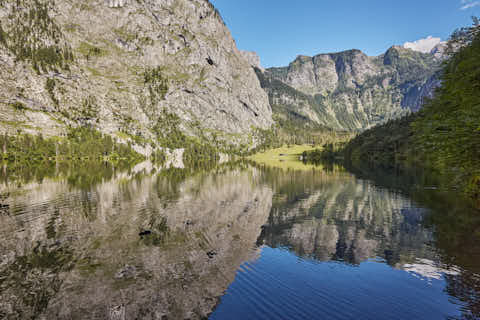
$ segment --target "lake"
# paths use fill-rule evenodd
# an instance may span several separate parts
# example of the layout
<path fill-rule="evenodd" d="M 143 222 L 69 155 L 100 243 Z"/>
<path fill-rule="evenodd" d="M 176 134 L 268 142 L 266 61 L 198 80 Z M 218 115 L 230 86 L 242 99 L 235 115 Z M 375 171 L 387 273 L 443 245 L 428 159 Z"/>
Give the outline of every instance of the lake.
<path fill-rule="evenodd" d="M 0 319 L 480 319 L 480 214 L 452 190 L 443 190 L 435 179 L 419 173 L 370 171 L 333 165 L 277 168 L 245 162 L 229 163 L 202 169 L 160 168 L 146 161 L 133 167 L 104 164 L 54 164 L 37 169 L 11 169 L 5 165 L 0 175 Z"/>

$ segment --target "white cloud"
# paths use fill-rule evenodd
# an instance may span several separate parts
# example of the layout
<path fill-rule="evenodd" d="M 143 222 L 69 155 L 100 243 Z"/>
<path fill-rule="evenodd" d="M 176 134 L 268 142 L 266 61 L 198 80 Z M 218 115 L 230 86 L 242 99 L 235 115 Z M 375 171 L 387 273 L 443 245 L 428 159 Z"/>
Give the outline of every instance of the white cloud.
<path fill-rule="evenodd" d="M 406 48 L 425 53 L 431 52 L 432 49 L 441 42 L 441 38 L 435 38 L 431 36 L 426 37 L 428 38 L 418 40 L 413 42 L 408 42 L 404 43 L 403 47 Z"/>
<path fill-rule="evenodd" d="M 480 6 L 480 1 L 468 0 L 461 0 L 462 7 L 461 5 L 460 10 L 465 10 L 478 6 Z"/>

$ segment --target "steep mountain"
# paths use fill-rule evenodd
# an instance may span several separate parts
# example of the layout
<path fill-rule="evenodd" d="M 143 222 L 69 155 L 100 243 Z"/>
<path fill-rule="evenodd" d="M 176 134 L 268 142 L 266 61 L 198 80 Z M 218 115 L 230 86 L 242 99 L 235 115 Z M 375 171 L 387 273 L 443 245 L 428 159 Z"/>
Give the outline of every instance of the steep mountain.
<path fill-rule="evenodd" d="M 338 53 L 320 54 L 313 57 L 299 55 L 288 67 L 270 68 L 263 72 L 257 70 L 262 86 L 267 91 L 273 109 L 283 117 L 292 112 L 309 121 L 335 129 L 348 130 L 363 130 L 390 119 L 394 119 L 419 109 L 425 96 L 431 96 L 434 88 L 439 85 L 437 72 L 443 58 L 440 46 L 430 53 L 422 53 L 394 45 L 385 53 L 376 57 L 370 57 L 358 50 L 351 50 Z"/>
<path fill-rule="evenodd" d="M 343 150 L 344 157 L 356 166 L 367 163 L 372 166 L 397 167 L 414 167 L 432 170 L 442 180 L 436 185 L 450 189 L 458 189 L 469 195 L 477 201 L 476 206 L 480 208 L 480 132 L 480 23 L 475 23 L 472 27 L 461 29 L 453 34 L 448 47 L 457 49 L 444 64 L 440 79 L 442 83 L 436 91 L 435 96 L 422 106 L 421 111 L 410 116 L 367 130 L 350 141 Z"/>
<path fill-rule="evenodd" d="M 135 141 L 142 153 L 149 154 L 157 143 L 157 135 L 168 127 L 169 123 L 161 122 L 163 110 L 180 118 L 180 130 L 190 136 L 213 135 L 229 142 L 243 143 L 254 128 L 268 129 L 273 122 L 268 98 L 249 64 L 240 52 L 218 12 L 208 0 L 83 0 L 0 0 L 0 132 L 14 133 L 18 131 L 55 136 L 62 136 L 69 127 L 90 126 L 123 141 Z"/>

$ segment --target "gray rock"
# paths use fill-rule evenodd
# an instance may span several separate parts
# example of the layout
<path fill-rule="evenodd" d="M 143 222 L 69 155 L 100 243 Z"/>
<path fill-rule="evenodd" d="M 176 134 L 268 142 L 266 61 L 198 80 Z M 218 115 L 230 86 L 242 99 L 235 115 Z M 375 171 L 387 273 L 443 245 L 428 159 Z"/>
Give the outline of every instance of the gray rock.
<path fill-rule="evenodd" d="M 386 53 L 376 57 L 370 57 L 358 50 L 350 50 L 337 53 L 321 54 L 313 57 L 299 56 L 287 67 L 267 69 L 264 73 L 257 73 L 262 80 L 262 85 L 269 95 L 271 105 L 292 110 L 314 122 L 338 130 L 362 130 L 420 109 L 425 96 L 431 97 L 439 82 L 437 72 L 442 61 L 436 56 L 437 51 L 425 54 L 398 46 L 393 46 Z"/>
<path fill-rule="evenodd" d="M 247 62 L 253 67 L 257 68 L 262 71 L 266 71 L 265 70 L 261 65 L 261 63 L 260 58 L 256 52 L 250 51 L 245 51 L 241 50 L 240 52 Z"/>
<path fill-rule="evenodd" d="M 126 2 L 126 0 L 109 0 L 109 7 L 114 8 L 120 8 L 124 6 Z"/>
<path fill-rule="evenodd" d="M 134 266 L 126 265 L 123 268 L 118 271 L 115 275 L 115 279 L 134 278 L 136 275 L 137 271 L 135 267 Z"/>
<path fill-rule="evenodd" d="M 37 72 L 31 59 L 18 56 L 14 36 L 2 40 L 0 46 L 0 106 L 0 131 L 12 132 L 18 129 L 33 133 L 41 132 L 47 136 L 63 134 L 68 126 L 90 125 L 125 142 L 129 141 L 122 132 L 132 135 L 140 135 L 146 139 L 156 140 L 152 129 L 164 108 L 180 117 L 184 131 L 189 135 L 194 135 L 202 128 L 205 134 L 216 133 L 219 137 L 234 143 L 246 142 L 253 128 L 267 129 L 273 124 L 271 108 L 268 99 L 249 63 L 240 52 L 218 12 L 208 0 L 183 0 L 141 1 L 109 0 L 82 2 L 67 0 L 49 1 L 45 0 L 33 1 L 21 0 L 17 6 L 17 0 L 5 0 L 0 3 L 0 23 L 5 34 L 24 34 L 24 44 L 32 43 L 41 48 L 52 46 L 60 53 L 59 62 Z M 154 69 L 159 71 L 168 88 L 164 93 L 152 83 L 145 83 L 145 73 Z M 41 5 L 48 6 L 48 16 L 39 20 L 17 22 L 17 18 L 37 9 Z M 27 101 L 28 110 L 24 112 L 15 111 L 9 101 Z M 54 80 L 54 87 L 47 90 L 47 79 Z M 36 62 L 36 69 L 42 69 L 44 62 Z M 143 145 L 141 149 L 148 154 L 151 150 Z M 74 61 L 65 59 L 70 51 Z"/>
<path fill-rule="evenodd" d="M 444 60 L 447 56 L 446 52 L 447 50 L 447 46 L 448 46 L 446 42 L 441 42 L 432 49 L 430 53 L 436 58 L 442 60 Z"/>

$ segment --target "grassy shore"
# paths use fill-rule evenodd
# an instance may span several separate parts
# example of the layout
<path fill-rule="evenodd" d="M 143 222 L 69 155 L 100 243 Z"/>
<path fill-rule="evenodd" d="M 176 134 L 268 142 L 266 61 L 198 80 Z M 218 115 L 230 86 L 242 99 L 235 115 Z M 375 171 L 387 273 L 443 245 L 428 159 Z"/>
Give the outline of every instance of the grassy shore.
<path fill-rule="evenodd" d="M 283 168 L 287 169 L 310 170 L 316 167 L 314 165 L 306 164 L 300 161 L 300 157 L 304 151 L 311 151 L 316 149 L 310 145 L 295 145 L 291 146 L 284 146 L 280 148 L 273 149 L 260 153 L 253 155 L 247 158 L 258 163 L 267 165 L 273 167 Z"/>

